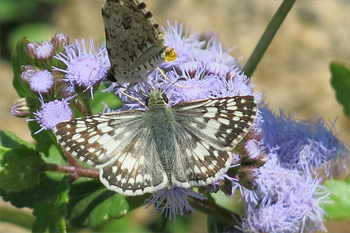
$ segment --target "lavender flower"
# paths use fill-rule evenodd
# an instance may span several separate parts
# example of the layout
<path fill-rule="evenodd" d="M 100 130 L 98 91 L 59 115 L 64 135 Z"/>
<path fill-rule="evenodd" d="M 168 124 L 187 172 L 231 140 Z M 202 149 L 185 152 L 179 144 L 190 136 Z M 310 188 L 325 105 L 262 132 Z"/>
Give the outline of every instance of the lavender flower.
<path fill-rule="evenodd" d="M 207 63 L 206 71 L 208 74 L 213 73 L 222 76 L 229 75 L 230 72 L 236 68 L 240 68 L 240 66 L 236 59 L 229 55 L 230 50 L 226 50 L 219 41 L 216 34 L 207 34 L 204 40 L 202 34 L 189 33 L 188 25 L 185 30 L 183 24 L 176 22 L 172 25 L 168 21 L 168 27 L 166 31 L 165 38 L 166 44 L 171 47 L 174 48 L 178 56 L 176 60 L 172 62 L 163 63 L 160 67 L 168 71 L 174 67 L 182 66 L 185 63 L 198 61 Z"/>
<path fill-rule="evenodd" d="M 267 150 L 269 152 L 278 154 L 278 158 L 283 167 L 295 168 L 301 171 L 311 170 L 314 174 L 318 169 L 322 168 L 326 171 L 326 175 L 329 175 L 335 169 L 339 170 L 339 168 L 335 167 L 337 158 L 342 161 L 341 167 L 345 168 L 346 163 L 349 164 L 349 152 L 345 145 L 333 135 L 334 128 L 326 129 L 324 120 L 321 118 L 306 120 L 295 120 L 291 117 L 285 115 L 282 110 L 279 117 L 275 115 L 266 107 L 260 109 L 265 122 L 262 124 L 263 140 Z"/>
<path fill-rule="evenodd" d="M 35 132 L 38 133 L 42 131 L 43 130 L 53 130 L 55 126 L 59 123 L 63 121 L 70 120 L 72 117 L 72 112 L 70 108 L 69 109 L 69 105 L 68 101 L 64 100 L 56 100 L 45 103 L 41 100 L 42 105 L 40 110 L 36 112 L 34 112 L 35 118 L 36 119 L 30 119 L 27 121 L 37 120 L 41 127 L 42 127 L 39 131 Z"/>
<path fill-rule="evenodd" d="M 63 69 L 55 67 L 52 69 L 65 73 L 66 79 L 65 77 L 64 81 L 68 82 L 77 87 L 81 87 L 84 89 L 91 88 L 103 78 L 105 77 L 110 66 L 105 47 L 100 45 L 95 52 L 93 44 L 93 39 L 91 38 L 88 52 L 86 48 L 84 39 L 83 41 L 82 39 L 80 44 L 77 40 L 75 44 L 69 45 L 65 47 L 65 54 L 61 53 L 55 56 L 55 58 L 62 62 L 67 66 L 66 69 Z"/>
<path fill-rule="evenodd" d="M 190 189 L 187 189 L 175 187 L 176 188 L 170 189 L 166 188 L 155 193 L 149 198 L 144 202 L 148 203 L 148 208 L 151 204 L 155 204 L 155 207 L 158 212 L 171 220 L 176 220 L 176 215 L 183 215 L 190 212 L 194 211 L 194 210 L 189 203 L 187 197 L 190 196 L 202 200 L 206 199 L 205 197 L 195 192 Z"/>
<path fill-rule="evenodd" d="M 188 62 L 194 60 L 193 54 L 193 50 L 197 48 L 200 49 L 205 45 L 205 41 L 198 41 L 199 34 L 188 33 L 188 27 L 184 30 L 183 24 L 175 21 L 174 25 L 171 25 L 170 22 L 167 22 L 168 26 L 165 35 L 165 44 L 175 49 L 177 55 L 177 59 L 171 62 L 163 63 L 160 67 L 165 69 L 167 71 L 178 64 Z"/>
<path fill-rule="evenodd" d="M 24 66 L 21 68 L 25 70 L 21 74 L 22 79 L 27 82 L 28 82 L 31 90 L 35 92 L 42 93 L 48 93 L 52 88 L 54 84 L 54 78 L 52 74 L 47 70 L 38 70 L 37 68 L 30 66 Z"/>
<path fill-rule="evenodd" d="M 248 232 L 311 232 L 319 229 L 324 230 L 323 221 L 324 212 L 321 206 L 321 201 L 329 195 L 324 187 L 320 184 L 321 179 L 317 177 L 313 179 L 312 174 L 316 175 L 317 169 L 324 168 L 327 172 L 333 169 L 331 165 L 339 158 L 343 161 L 342 166 L 349 161 L 348 152 L 344 144 L 334 136 L 332 131 L 325 128 L 323 118 L 300 121 L 295 120 L 291 117 L 287 117 L 281 110 L 279 117 L 275 115 L 265 106 L 260 109 L 263 120 L 261 125 L 262 141 L 268 154 L 269 159 L 266 163 L 260 170 L 260 178 L 255 180 L 255 190 L 254 192 L 241 189 L 247 203 L 247 216 L 244 221 L 243 225 L 243 229 Z"/>
<path fill-rule="evenodd" d="M 321 200 L 325 198 L 328 194 L 320 183 L 320 179 L 313 179 L 311 175 L 301 174 L 296 170 L 291 170 L 284 168 L 280 165 L 276 156 L 271 155 L 271 157 L 261 169 L 261 177 L 255 180 L 256 184 L 255 198 L 251 199 L 254 195 L 246 195 L 247 199 L 247 216 L 244 221 L 243 225 L 243 229 L 248 232 L 310 232 L 319 229 L 324 229 L 323 222 L 324 211 L 321 206 Z"/>

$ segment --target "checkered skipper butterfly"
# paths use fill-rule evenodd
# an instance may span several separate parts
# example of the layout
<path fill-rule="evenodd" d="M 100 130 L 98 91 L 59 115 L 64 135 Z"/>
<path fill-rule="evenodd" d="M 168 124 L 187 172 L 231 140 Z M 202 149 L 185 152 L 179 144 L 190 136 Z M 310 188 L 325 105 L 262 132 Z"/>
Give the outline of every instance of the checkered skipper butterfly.
<path fill-rule="evenodd" d="M 166 99 L 160 90 L 150 90 L 148 98 L 148 110 L 132 110 L 85 117 L 59 123 L 54 130 L 58 141 L 65 150 L 73 156 L 95 167 L 100 169 L 100 180 L 107 188 L 123 195 L 132 196 L 155 192 L 164 188 L 170 189 L 174 187 L 189 188 L 195 186 L 207 185 L 219 179 L 228 169 L 232 161 L 231 150 L 239 143 L 249 130 L 255 119 L 257 111 L 257 102 L 253 96 L 238 96 L 209 99 L 180 103 L 170 108 L 166 103 Z"/>
<path fill-rule="evenodd" d="M 111 81 L 121 83 L 125 82 L 130 83 L 137 83 L 146 79 L 147 75 L 155 69 L 159 65 L 165 61 L 171 61 L 176 59 L 176 54 L 174 49 L 164 45 L 164 35 L 159 26 L 154 19 L 152 14 L 147 8 L 145 3 L 139 0 L 107 0 L 102 9 L 102 13 L 105 27 L 106 43 L 108 54 L 111 64 L 111 69 L 107 77 Z"/>

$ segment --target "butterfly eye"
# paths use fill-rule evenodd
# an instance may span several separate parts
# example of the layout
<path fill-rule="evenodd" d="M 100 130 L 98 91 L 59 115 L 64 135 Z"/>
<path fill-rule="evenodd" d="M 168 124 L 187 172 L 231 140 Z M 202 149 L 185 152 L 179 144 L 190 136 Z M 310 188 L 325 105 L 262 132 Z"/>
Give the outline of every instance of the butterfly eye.
<path fill-rule="evenodd" d="M 167 95 L 166 97 L 165 93 L 162 93 L 162 97 L 166 104 L 167 103 L 168 105 L 168 100 L 169 102 Z"/>
<path fill-rule="evenodd" d="M 117 82 L 117 81 L 115 77 L 112 72 L 112 70 L 108 70 L 110 71 L 106 74 L 105 78 L 109 81 L 113 82 Z"/>

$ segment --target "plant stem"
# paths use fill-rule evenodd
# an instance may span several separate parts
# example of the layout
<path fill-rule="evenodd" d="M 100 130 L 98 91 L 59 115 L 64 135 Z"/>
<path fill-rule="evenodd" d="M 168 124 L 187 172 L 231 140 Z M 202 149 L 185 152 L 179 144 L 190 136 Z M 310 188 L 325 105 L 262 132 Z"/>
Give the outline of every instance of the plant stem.
<path fill-rule="evenodd" d="M 1 222 L 7 222 L 17 226 L 19 226 L 26 229 L 31 229 L 32 227 L 32 225 L 35 219 L 35 217 L 29 213 L 23 212 L 25 211 L 16 210 L 16 209 L 4 206 L 0 206 L 1 218 Z"/>
<path fill-rule="evenodd" d="M 95 169 L 85 168 L 81 167 L 77 168 L 73 166 L 69 166 L 54 164 L 44 164 L 43 166 L 43 170 L 46 171 L 56 171 L 66 173 L 77 173 L 79 177 L 87 177 L 97 179 L 99 178 L 99 171 Z"/>
<path fill-rule="evenodd" d="M 280 26 L 283 22 L 286 16 L 292 7 L 295 1 L 296 0 L 284 0 L 275 14 L 266 28 L 258 43 L 254 49 L 243 69 L 244 73 L 249 77 L 251 77 L 261 59 L 268 47 L 275 35 Z"/>

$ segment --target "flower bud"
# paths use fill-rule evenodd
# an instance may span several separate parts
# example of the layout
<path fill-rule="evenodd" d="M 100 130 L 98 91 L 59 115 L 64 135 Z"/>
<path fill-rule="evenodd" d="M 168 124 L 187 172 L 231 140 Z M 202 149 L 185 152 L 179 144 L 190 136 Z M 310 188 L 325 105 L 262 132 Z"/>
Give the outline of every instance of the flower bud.
<path fill-rule="evenodd" d="M 38 68 L 30 65 L 23 65 L 21 66 L 22 74 L 21 72 L 21 77 L 25 82 L 29 83 L 31 79 L 39 70 Z"/>
<path fill-rule="evenodd" d="M 43 60 L 47 60 L 53 57 L 55 49 L 52 43 L 48 41 L 44 42 L 35 42 L 28 43 L 27 48 L 28 55 L 32 58 L 35 59 Z"/>
<path fill-rule="evenodd" d="M 64 47 L 68 45 L 69 43 L 69 37 L 67 35 L 59 33 L 55 34 L 51 41 L 54 48 L 57 50 L 63 51 Z"/>
<path fill-rule="evenodd" d="M 10 110 L 12 115 L 16 117 L 22 118 L 27 117 L 30 115 L 30 108 L 28 106 L 26 98 L 21 98 L 16 100 L 15 100 L 12 105 L 11 110 Z"/>

